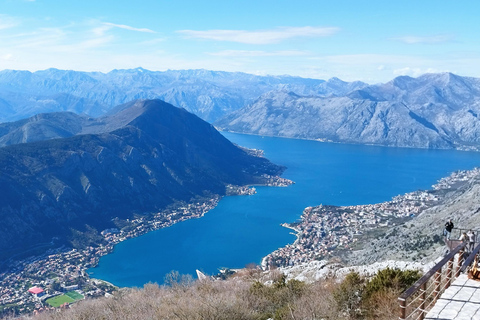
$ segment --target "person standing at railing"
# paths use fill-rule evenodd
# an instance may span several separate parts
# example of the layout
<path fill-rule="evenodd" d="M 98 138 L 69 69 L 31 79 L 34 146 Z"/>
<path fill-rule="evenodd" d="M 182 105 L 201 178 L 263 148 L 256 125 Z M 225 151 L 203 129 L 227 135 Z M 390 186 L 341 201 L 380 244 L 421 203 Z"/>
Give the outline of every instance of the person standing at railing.
<path fill-rule="evenodd" d="M 453 230 L 454 226 L 452 219 L 448 219 L 450 220 L 446 222 L 444 231 L 444 235 L 448 241 L 449 240 L 450 240 L 451 231 Z"/>
<path fill-rule="evenodd" d="M 469 230 L 467 234 L 468 240 L 468 246 L 467 250 L 470 254 L 473 251 L 475 243 L 475 235 L 474 231 L 470 230 Z"/>

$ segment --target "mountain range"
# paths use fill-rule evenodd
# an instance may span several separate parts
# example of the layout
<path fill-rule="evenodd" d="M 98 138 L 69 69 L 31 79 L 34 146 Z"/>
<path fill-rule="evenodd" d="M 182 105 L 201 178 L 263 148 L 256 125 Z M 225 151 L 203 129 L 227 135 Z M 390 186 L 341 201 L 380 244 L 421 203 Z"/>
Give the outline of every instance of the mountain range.
<path fill-rule="evenodd" d="M 104 114 L 115 106 L 138 99 L 160 99 L 191 112 L 205 120 L 211 122 L 228 113 L 250 104 L 261 95 L 272 90 L 285 89 L 304 95 L 319 95 L 323 96 L 342 95 L 355 89 L 363 88 L 367 84 L 360 82 L 347 83 L 335 78 L 328 81 L 288 76 L 259 76 L 237 72 L 226 72 L 203 70 L 188 70 L 157 72 L 139 68 L 126 70 L 116 70 L 106 73 L 51 69 L 34 72 L 11 70 L 0 71 L 0 122 L 20 120 L 41 113 L 67 111 L 96 117 Z"/>
<path fill-rule="evenodd" d="M 426 74 L 417 78 L 400 76 L 387 83 L 371 85 L 361 82 L 345 82 L 335 77 L 327 81 L 288 76 L 260 76 L 243 73 L 202 70 L 171 70 L 160 72 L 137 68 L 126 70 L 114 70 L 107 73 L 74 71 L 51 69 L 36 72 L 9 70 L 0 71 L 0 122 L 20 120 L 42 113 L 66 111 L 81 115 L 86 119 L 106 115 L 118 105 L 138 99 L 160 99 L 186 109 L 223 130 L 243 133 L 338 142 L 381 145 L 387 146 L 474 150 L 479 150 L 480 128 L 478 116 L 480 112 L 480 79 L 460 76 L 450 73 Z"/>
<path fill-rule="evenodd" d="M 0 148 L 0 258 L 4 258 L 23 249 L 51 241 L 54 236 L 65 242 L 74 231 L 99 230 L 113 226 L 112 218 L 128 219 L 137 214 L 156 212 L 177 201 L 189 201 L 198 197 L 207 197 L 213 194 L 225 195 L 227 185 L 261 184 L 266 182 L 265 175 L 277 175 L 285 169 L 234 145 L 216 131 L 214 127 L 187 111 L 158 100 L 139 100 L 120 106 L 107 115 L 97 118 L 91 118 L 67 112 L 37 115 L 31 118 L 3 125 L 0 129 L 0 139 L 5 146 Z"/>
<path fill-rule="evenodd" d="M 294 138 L 315 139 L 326 141 L 405 147 L 478 150 L 480 146 L 480 79 L 459 76 L 449 73 L 426 74 L 417 78 L 402 76 L 384 84 L 372 85 L 351 91 L 344 95 L 325 97 L 303 95 L 287 90 L 273 91 L 264 94 L 253 103 L 226 116 L 213 123 L 221 130 L 253 134 Z"/>

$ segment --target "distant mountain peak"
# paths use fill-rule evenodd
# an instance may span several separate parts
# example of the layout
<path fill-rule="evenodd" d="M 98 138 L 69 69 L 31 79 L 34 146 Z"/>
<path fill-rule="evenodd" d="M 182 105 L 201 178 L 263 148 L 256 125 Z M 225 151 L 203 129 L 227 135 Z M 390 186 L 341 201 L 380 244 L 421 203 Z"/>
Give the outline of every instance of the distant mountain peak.
<path fill-rule="evenodd" d="M 298 98 L 301 96 L 285 88 L 283 88 L 279 90 L 273 90 L 264 94 L 259 98 L 262 99 L 267 99 L 284 100 L 294 98 Z"/>
<path fill-rule="evenodd" d="M 147 72 L 149 71 L 141 67 L 138 67 L 134 69 L 135 71 L 140 72 Z"/>
<path fill-rule="evenodd" d="M 429 82 L 435 85 L 444 86 L 448 85 L 452 83 L 459 82 L 464 83 L 464 77 L 459 76 L 454 74 L 450 72 L 444 72 L 440 73 L 428 73 L 418 77 L 417 79 L 420 81 Z"/>
<path fill-rule="evenodd" d="M 345 84 L 346 82 L 342 80 L 337 77 L 333 77 L 331 78 L 326 82 L 338 84 Z"/>
<path fill-rule="evenodd" d="M 401 76 L 399 76 L 395 78 L 386 84 L 388 86 L 392 86 L 401 90 L 409 90 L 410 86 L 417 81 L 415 78 L 405 75 Z M 377 87 L 382 87 L 382 85 L 378 85 Z"/>

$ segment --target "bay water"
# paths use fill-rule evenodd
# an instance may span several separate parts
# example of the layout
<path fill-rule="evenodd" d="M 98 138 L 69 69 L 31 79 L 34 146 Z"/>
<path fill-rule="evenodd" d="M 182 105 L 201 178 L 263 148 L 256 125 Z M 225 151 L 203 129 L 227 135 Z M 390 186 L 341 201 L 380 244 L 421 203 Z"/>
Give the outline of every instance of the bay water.
<path fill-rule="evenodd" d="M 203 217 L 182 222 L 123 242 L 115 246 L 114 252 L 101 258 L 97 267 L 88 270 L 90 277 L 103 279 L 118 286 L 140 287 L 149 282 L 163 283 L 165 275 L 174 270 L 182 274 L 195 275 L 196 269 L 208 274 L 217 274 L 220 267 L 241 268 L 250 263 L 259 264 L 264 256 L 278 248 L 294 241 L 295 237 L 290 230 L 279 226 L 285 222 L 293 222 L 299 219 L 305 207 L 323 204 L 332 205 L 350 205 L 376 203 L 390 200 L 394 196 L 421 189 L 430 189 L 432 184 L 456 170 L 471 169 L 480 165 L 480 153 L 445 150 L 431 150 L 324 143 L 315 141 L 223 133 L 231 141 L 245 147 L 265 150 L 266 158 L 277 164 L 284 165 L 287 169 L 282 176 L 295 181 L 294 185 L 287 187 L 256 187 L 258 194 L 247 196 L 232 196 L 223 198 L 217 206 Z"/>

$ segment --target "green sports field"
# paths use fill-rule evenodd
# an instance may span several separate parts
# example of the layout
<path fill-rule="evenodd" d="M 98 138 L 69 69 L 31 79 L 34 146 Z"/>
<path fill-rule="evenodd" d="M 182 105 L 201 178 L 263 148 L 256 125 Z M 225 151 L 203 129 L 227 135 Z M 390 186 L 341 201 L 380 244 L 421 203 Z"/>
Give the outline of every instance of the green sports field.
<path fill-rule="evenodd" d="M 65 303 L 65 302 L 72 303 L 76 301 L 81 300 L 85 297 L 84 296 L 75 291 L 70 291 L 65 294 L 51 298 L 47 299 L 46 302 L 53 307 L 58 307 Z"/>
<path fill-rule="evenodd" d="M 75 301 L 75 300 L 70 297 L 66 295 L 62 295 L 47 299 L 46 302 L 53 307 L 58 307 L 65 303 L 66 302 L 71 303 Z"/>
<path fill-rule="evenodd" d="M 77 301 L 80 300 L 84 299 L 84 296 L 81 294 L 75 291 L 71 291 L 64 294 L 66 295 L 73 299 Z"/>

